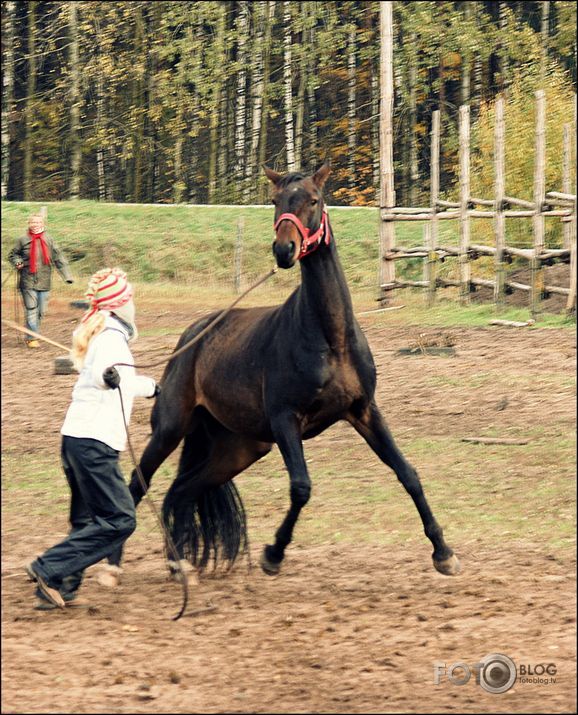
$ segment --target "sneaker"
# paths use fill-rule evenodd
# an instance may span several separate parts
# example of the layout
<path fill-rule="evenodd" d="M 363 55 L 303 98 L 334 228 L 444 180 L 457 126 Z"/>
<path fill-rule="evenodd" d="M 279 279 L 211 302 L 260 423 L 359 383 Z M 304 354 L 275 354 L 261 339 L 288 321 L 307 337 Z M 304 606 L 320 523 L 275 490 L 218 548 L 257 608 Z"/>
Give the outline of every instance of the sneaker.
<path fill-rule="evenodd" d="M 67 608 L 78 608 L 89 607 L 89 603 L 88 600 L 77 596 L 76 593 L 64 593 L 62 596 Z M 37 589 L 36 596 L 36 603 L 34 607 L 37 610 L 45 611 L 58 609 L 58 607 L 46 599 L 44 595 Z"/>
<path fill-rule="evenodd" d="M 38 573 L 34 568 L 32 563 L 25 565 L 25 570 L 30 579 L 36 582 L 38 587 L 38 590 L 45 600 L 54 605 L 55 607 L 64 608 L 66 604 L 63 598 L 58 590 L 50 587 Z"/>
<path fill-rule="evenodd" d="M 34 339 L 27 342 L 28 349 L 29 348 L 38 348 L 40 347 L 40 343 L 38 340 Z"/>

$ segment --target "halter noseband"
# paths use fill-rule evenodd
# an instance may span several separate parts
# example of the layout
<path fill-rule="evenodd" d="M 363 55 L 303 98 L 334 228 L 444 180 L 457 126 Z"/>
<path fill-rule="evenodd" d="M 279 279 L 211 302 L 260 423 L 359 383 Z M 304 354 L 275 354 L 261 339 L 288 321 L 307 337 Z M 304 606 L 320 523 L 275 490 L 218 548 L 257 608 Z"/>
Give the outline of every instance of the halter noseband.
<path fill-rule="evenodd" d="M 301 248 L 296 260 L 299 260 L 316 250 L 323 241 L 328 246 L 331 238 L 329 227 L 327 213 L 323 208 L 320 226 L 314 233 L 310 233 L 310 229 L 304 226 L 300 219 L 294 213 L 283 213 L 274 224 L 274 229 L 276 233 L 279 226 L 282 221 L 287 220 L 293 223 L 296 227 L 302 239 Z"/>

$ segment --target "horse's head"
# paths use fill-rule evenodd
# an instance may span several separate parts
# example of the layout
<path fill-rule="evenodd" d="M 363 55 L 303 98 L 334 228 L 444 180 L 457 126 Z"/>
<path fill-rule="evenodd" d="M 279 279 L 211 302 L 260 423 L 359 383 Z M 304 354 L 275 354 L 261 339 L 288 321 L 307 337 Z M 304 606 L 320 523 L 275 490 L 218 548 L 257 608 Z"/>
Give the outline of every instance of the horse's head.
<path fill-rule="evenodd" d="M 301 258 L 316 247 L 328 230 L 325 224 L 322 188 L 330 171 L 329 165 L 325 163 L 311 176 L 306 176 L 302 173 L 294 172 L 282 175 L 264 166 L 265 174 L 273 185 L 272 202 L 275 206 L 275 218 L 274 225 L 276 237 L 273 243 L 273 252 L 279 268 L 290 268 Z"/>

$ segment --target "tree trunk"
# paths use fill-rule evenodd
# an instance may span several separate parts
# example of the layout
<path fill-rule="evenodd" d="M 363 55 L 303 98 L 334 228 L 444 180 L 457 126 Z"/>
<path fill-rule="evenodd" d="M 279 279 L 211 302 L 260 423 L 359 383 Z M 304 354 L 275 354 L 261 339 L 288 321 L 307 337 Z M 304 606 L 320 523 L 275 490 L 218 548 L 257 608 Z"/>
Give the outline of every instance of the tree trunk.
<path fill-rule="evenodd" d="M 208 178 L 208 203 L 214 203 L 216 199 L 217 183 L 218 132 L 221 116 L 221 101 L 223 77 L 219 70 L 217 75 L 214 79 L 215 84 L 212 96 L 212 102 L 210 118 L 210 140 Z M 218 3 L 219 13 L 217 24 L 216 42 L 217 50 L 217 60 L 220 71 L 224 67 L 226 59 L 225 56 L 224 37 L 225 33 L 225 8 L 224 3 Z"/>
<path fill-rule="evenodd" d="M 229 88 L 230 84 L 225 77 L 223 83 L 220 95 L 220 122 L 219 145 L 217 160 L 217 179 L 219 200 L 228 199 L 228 193 L 225 197 L 225 190 L 229 188 L 228 172 L 229 156 L 229 142 L 231 131 L 231 117 L 229 109 Z"/>
<path fill-rule="evenodd" d="M 380 184 L 380 157 L 379 134 L 379 97 L 380 93 L 379 82 L 379 69 L 375 60 L 371 60 L 371 120 L 370 124 L 372 153 L 372 174 L 373 184 L 376 194 L 376 202 L 379 206 Z"/>
<path fill-rule="evenodd" d="M 32 199 L 32 173 L 33 151 L 33 124 L 34 106 L 36 86 L 36 16 L 37 2 L 34 0 L 28 3 L 28 26 L 27 30 L 28 40 L 28 71 L 24 114 L 25 126 L 24 153 L 23 184 L 23 197 L 26 202 Z"/>
<path fill-rule="evenodd" d="M 283 71 L 284 97 L 285 125 L 286 153 L 287 171 L 295 171 L 295 155 L 292 92 L 292 38 L 291 15 L 291 4 L 288 0 L 284 0 L 283 7 L 283 26 L 284 48 Z"/>
<path fill-rule="evenodd" d="M 356 185 L 356 162 L 355 158 L 356 146 L 356 35 L 357 29 L 354 23 L 349 29 L 348 40 L 348 115 L 348 136 L 347 140 L 348 152 L 348 182 L 350 190 L 354 189 Z"/>
<path fill-rule="evenodd" d="M 254 3 L 255 11 L 255 35 L 252 53 L 252 62 L 250 84 L 252 88 L 252 111 L 249 154 L 246 166 L 245 181 L 243 196 L 244 203 L 248 203 L 254 195 L 253 185 L 257 174 L 257 155 L 260 136 L 264 87 L 264 29 L 266 18 L 267 3 L 261 0 Z"/>
<path fill-rule="evenodd" d="M 136 62 L 142 62 L 145 68 L 144 73 L 140 73 L 133 83 L 133 109 L 135 113 L 134 144 L 134 153 L 132 199 L 135 203 L 141 200 L 142 187 L 143 141 L 145 109 L 143 105 L 143 84 L 142 75 L 146 73 L 146 60 L 144 56 L 144 23 L 142 7 L 141 3 L 135 3 L 135 17 L 136 29 L 135 38 Z"/>
<path fill-rule="evenodd" d="M 82 149 L 80 139 L 80 106 L 81 102 L 80 89 L 79 44 L 78 11 L 78 3 L 70 0 L 69 4 L 70 59 L 70 72 L 71 82 L 70 99 L 71 103 L 70 110 L 70 136 L 71 158 L 69 198 L 73 200 L 79 199 L 80 190 L 80 176 L 81 154 Z"/>
<path fill-rule="evenodd" d="M 162 3 L 153 3 L 150 12 L 150 19 L 147 34 L 149 41 L 149 70 L 147 74 L 147 130 L 148 140 L 147 144 L 146 195 L 148 202 L 155 203 L 156 199 L 158 166 L 157 148 L 159 135 L 157 113 L 156 109 L 159 99 L 156 84 L 156 78 L 159 62 L 159 33 L 162 23 Z"/>
<path fill-rule="evenodd" d="M 6 22 L 5 57 L 3 79 L 2 129 L 2 164 L 1 199 L 7 199 L 10 172 L 11 126 L 14 98 L 14 27 L 16 3 L 10 0 L 6 5 Z"/>
<path fill-rule="evenodd" d="M 265 163 L 267 156 L 267 136 L 268 122 L 269 100 L 270 74 L 270 56 L 272 28 L 275 16 L 276 0 L 269 0 L 268 5 L 268 13 L 265 27 L 264 48 L 264 77 L 263 100 L 261 111 L 261 118 L 260 125 L 261 129 L 259 143 L 259 165 L 261 166 Z M 269 190 L 268 186 L 268 182 L 260 182 L 259 201 L 265 202 Z"/>
<path fill-rule="evenodd" d="M 319 165 L 318 150 L 317 115 L 314 78 L 315 76 L 315 69 L 312 65 L 312 60 L 310 55 L 308 58 L 308 79 L 306 88 L 307 96 L 307 105 L 308 137 L 309 143 L 307 157 L 308 155 L 308 163 L 311 168 L 315 168 Z M 309 29 L 308 38 L 308 42 L 309 48 L 315 48 L 316 39 L 315 34 L 316 21 L 313 21 Z M 318 2 L 312 2 L 312 11 L 314 18 L 318 18 Z"/>
<path fill-rule="evenodd" d="M 470 103 L 470 83 L 471 61 L 470 49 L 466 46 L 462 52 L 461 75 L 461 104 L 465 105 Z M 472 3 L 470 2 L 464 2 L 464 16 L 469 27 L 469 21 L 471 17 Z"/>
<path fill-rule="evenodd" d="M 238 67 L 237 74 L 236 104 L 235 117 L 235 167 L 234 171 L 235 183 L 235 194 L 240 199 L 243 195 L 245 149 L 246 99 L 246 70 L 247 58 L 246 43 L 249 26 L 248 19 L 248 1 L 240 1 L 239 6 L 239 14 L 237 24 L 237 63 Z"/>
<path fill-rule="evenodd" d="M 104 98 L 102 72 L 99 71 L 96 81 L 96 92 L 97 126 L 96 128 L 98 140 L 96 155 L 97 165 L 98 187 L 98 198 L 100 202 L 106 200 L 106 175 L 104 153 L 102 141 L 104 118 Z"/>
<path fill-rule="evenodd" d="M 545 1 L 541 3 L 541 58 L 540 85 L 542 89 L 545 89 L 547 67 L 549 46 L 549 25 L 550 1 Z"/>
<path fill-rule="evenodd" d="M 506 97 L 507 95 L 509 84 L 509 65 L 507 53 L 508 35 L 508 12 L 507 3 L 500 0 L 499 7 L 500 48 L 500 54 L 501 90 Z"/>
<path fill-rule="evenodd" d="M 303 166 L 302 150 L 303 144 L 303 135 L 305 108 L 305 95 L 307 83 L 307 52 L 302 51 L 301 55 L 299 75 L 299 85 L 297 97 L 297 102 L 295 120 L 295 166 L 299 168 Z"/>
<path fill-rule="evenodd" d="M 198 181 L 199 151 L 199 136 L 200 132 L 199 111 L 199 92 L 195 84 L 190 102 L 191 107 L 190 128 L 190 137 L 187 143 L 190 150 L 187 159 L 188 191 L 188 203 L 195 204 L 199 202 Z"/>
<path fill-rule="evenodd" d="M 416 206 L 418 197 L 419 174 L 417 140 L 417 82 L 418 78 L 417 59 L 416 49 L 417 45 L 417 38 L 414 32 L 410 37 L 411 51 L 409 66 L 409 121 L 410 127 L 409 150 L 409 206 Z"/>

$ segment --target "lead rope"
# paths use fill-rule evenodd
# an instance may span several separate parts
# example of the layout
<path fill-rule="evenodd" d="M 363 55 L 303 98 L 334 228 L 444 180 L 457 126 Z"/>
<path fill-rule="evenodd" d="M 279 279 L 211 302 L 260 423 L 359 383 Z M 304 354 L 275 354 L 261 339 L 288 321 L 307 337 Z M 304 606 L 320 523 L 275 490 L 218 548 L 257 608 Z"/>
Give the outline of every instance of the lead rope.
<path fill-rule="evenodd" d="M 185 612 L 188 602 L 188 578 L 183 568 L 174 542 L 168 530 L 163 523 L 160 513 L 148 491 L 148 489 L 141 470 L 137 462 L 130 435 L 124 407 L 124 403 L 121 390 L 119 385 L 118 390 L 120 399 L 121 409 L 126 431 L 129 450 L 144 495 L 147 496 L 147 501 L 164 537 L 169 550 L 180 571 L 183 590 L 183 602 L 180 610 L 177 615 L 172 618 L 173 622 L 179 620 Z"/>
<path fill-rule="evenodd" d="M 247 295 L 267 280 L 279 270 L 274 266 L 273 268 L 239 296 L 225 309 L 220 313 L 198 334 L 183 346 L 171 354 L 166 362 L 168 363 L 191 347 L 197 342 L 218 323 L 222 321 L 231 310 Z M 146 369 L 163 364 L 165 359 L 154 362 L 140 365 L 123 363 L 115 363 L 109 367 L 123 366 L 132 367 L 138 369 Z"/>

